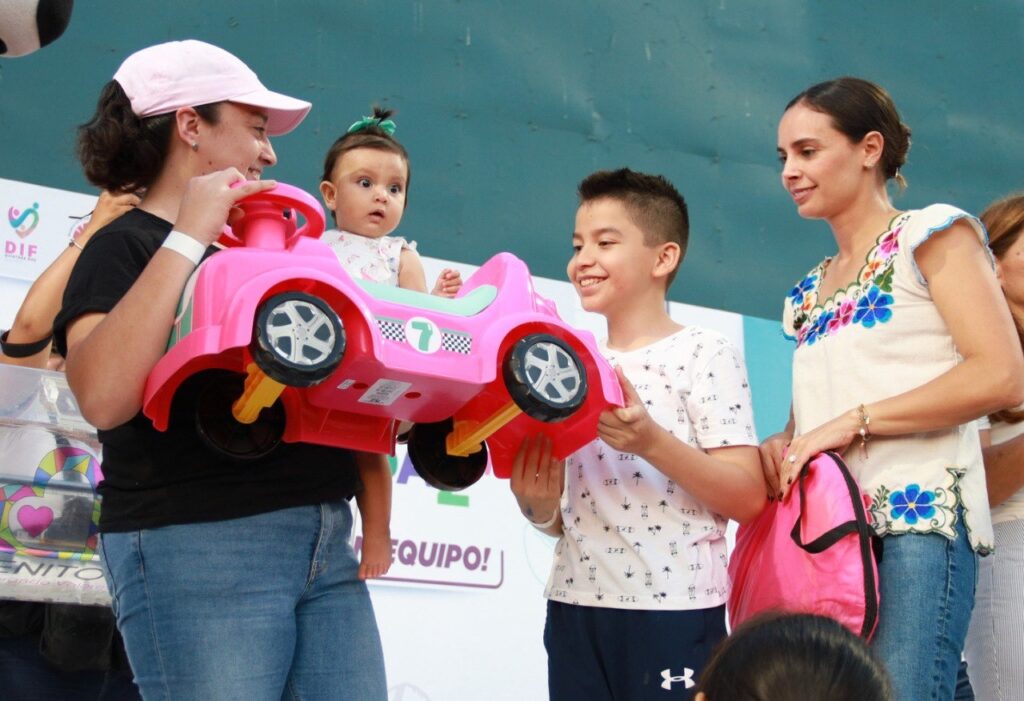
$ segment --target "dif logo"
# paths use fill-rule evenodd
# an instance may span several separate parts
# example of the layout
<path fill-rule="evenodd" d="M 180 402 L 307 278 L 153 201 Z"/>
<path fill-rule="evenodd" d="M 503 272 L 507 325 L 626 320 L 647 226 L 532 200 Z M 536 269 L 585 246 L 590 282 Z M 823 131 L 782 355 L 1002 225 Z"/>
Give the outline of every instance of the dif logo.
<path fill-rule="evenodd" d="M 38 249 L 36 245 L 23 242 L 38 226 L 40 219 L 38 203 L 33 203 L 31 207 L 22 211 L 13 207 L 9 208 L 7 214 L 8 222 L 19 240 L 8 239 L 4 241 L 4 247 L 5 257 L 31 261 L 35 260 Z"/>

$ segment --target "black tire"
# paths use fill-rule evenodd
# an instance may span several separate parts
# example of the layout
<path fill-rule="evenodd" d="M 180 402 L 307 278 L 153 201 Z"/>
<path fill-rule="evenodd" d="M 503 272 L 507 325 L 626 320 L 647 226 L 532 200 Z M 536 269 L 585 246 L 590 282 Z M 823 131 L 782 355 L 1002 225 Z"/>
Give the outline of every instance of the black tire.
<path fill-rule="evenodd" d="M 578 410 L 587 398 L 587 378 L 585 368 L 575 351 L 564 341 L 549 334 L 532 334 L 521 339 L 514 344 L 503 363 L 503 377 L 511 398 L 524 413 L 537 420 L 550 423 L 564 420 Z"/>
<path fill-rule="evenodd" d="M 449 419 L 436 423 L 416 423 L 409 432 L 408 447 L 408 454 L 416 472 L 431 486 L 442 491 L 459 491 L 476 483 L 485 473 L 487 462 L 487 452 L 486 445 L 482 446 L 481 450 L 466 457 L 454 456 L 447 453 L 445 442 L 447 436 L 453 429 L 453 419 Z"/>
<path fill-rule="evenodd" d="M 345 349 L 345 333 L 340 318 L 325 301 L 315 296 L 300 292 L 286 292 L 272 296 L 261 304 L 257 313 L 251 350 L 254 361 L 267 376 L 285 385 L 297 387 L 312 387 L 330 376 L 340 363 Z"/>
<path fill-rule="evenodd" d="M 215 451 L 235 460 L 253 460 L 267 455 L 281 443 L 286 424 L 285 409 L 280 401 L 262 410 L 256 420 L 248 425 L 236 420 L 232 413 L 232 405 L 243 393 L 245 376 L 231 373 L 214 375 L 200 390 L 196 399 L 195 422 L 196 431 L 205 444 Z"/>

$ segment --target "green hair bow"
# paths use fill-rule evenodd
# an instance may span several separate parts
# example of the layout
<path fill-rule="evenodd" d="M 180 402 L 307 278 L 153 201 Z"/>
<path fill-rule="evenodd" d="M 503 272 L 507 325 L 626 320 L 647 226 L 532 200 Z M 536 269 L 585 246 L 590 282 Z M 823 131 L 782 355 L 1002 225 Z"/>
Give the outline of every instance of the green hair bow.
<path fill-rule="evenodd" d="M 390 119 L 382 119 L 378 117 L 366 116 L 351 125 L 348 129 L 346 133 L 354 133 L 365 130 L 372 127 L 378 128 L 389 136 L 393 136 L 396 129 L 396 124 Z"/>

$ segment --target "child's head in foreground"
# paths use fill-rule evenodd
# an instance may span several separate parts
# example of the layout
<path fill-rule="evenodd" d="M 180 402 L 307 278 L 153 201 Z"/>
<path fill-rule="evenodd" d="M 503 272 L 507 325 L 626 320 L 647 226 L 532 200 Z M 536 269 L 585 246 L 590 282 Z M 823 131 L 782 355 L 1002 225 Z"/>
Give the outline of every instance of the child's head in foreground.
<path fill-rule="evenodd" d="M 339 229 L 370 238 L 377 238 L 388 235 L 398 227 L 405 208 L 410 177 L 409 159 L 406 150 L 394 137 L 395 125 L 389 118 L 393 112 L 374 107 L 374 114 L 355 123 L 333 144 L 326 154 L 320 192 Z"/>
<path fill-rule="evenodd" d="M 718 648 L 702 674 L 694 701 L 892 701 L 893 697 L 887 673 L 865 642 L 833 619 L 817 615 L 770 613 L 750 620 L 737 628 Z"/>
<path fill-rule="evenodd" d="M 587 311 L 606 312 L 608 303 L 638 294 L 664 296 L 685 254 L 689 232 L 688 212 L 685 200 L 664 176 L 641 173 L 624 168 L 612 171 L 597 171 L 580 182 L 578 190 L 580 204 L 573 234 L 573 255 L 566 270 Z"/>

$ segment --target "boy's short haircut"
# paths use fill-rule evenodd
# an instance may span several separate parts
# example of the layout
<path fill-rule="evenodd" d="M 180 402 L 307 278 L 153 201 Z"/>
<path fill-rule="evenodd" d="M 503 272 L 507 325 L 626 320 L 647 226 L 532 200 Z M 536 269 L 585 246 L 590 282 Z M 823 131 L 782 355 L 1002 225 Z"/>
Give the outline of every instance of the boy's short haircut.
<path fill-rule="evenodd" d="M 679 265 L 685 256 L 689 233 L 688 209 L 684 199 L 672 183 L 662 176 L 636 172 L 625 167 L 614 171 L 606 170 L 594 172 L 581 182 L 578 189 L 580 204 L 602 199 L 613 199 L 622 203 L 633 221 L 643 233 L 645 245 L 652 246 L 670 242 L 678 244 L 680 248 Z M 671 285 L 678 270 L 678 265 L 667 277 L 666 288 Z"/>

